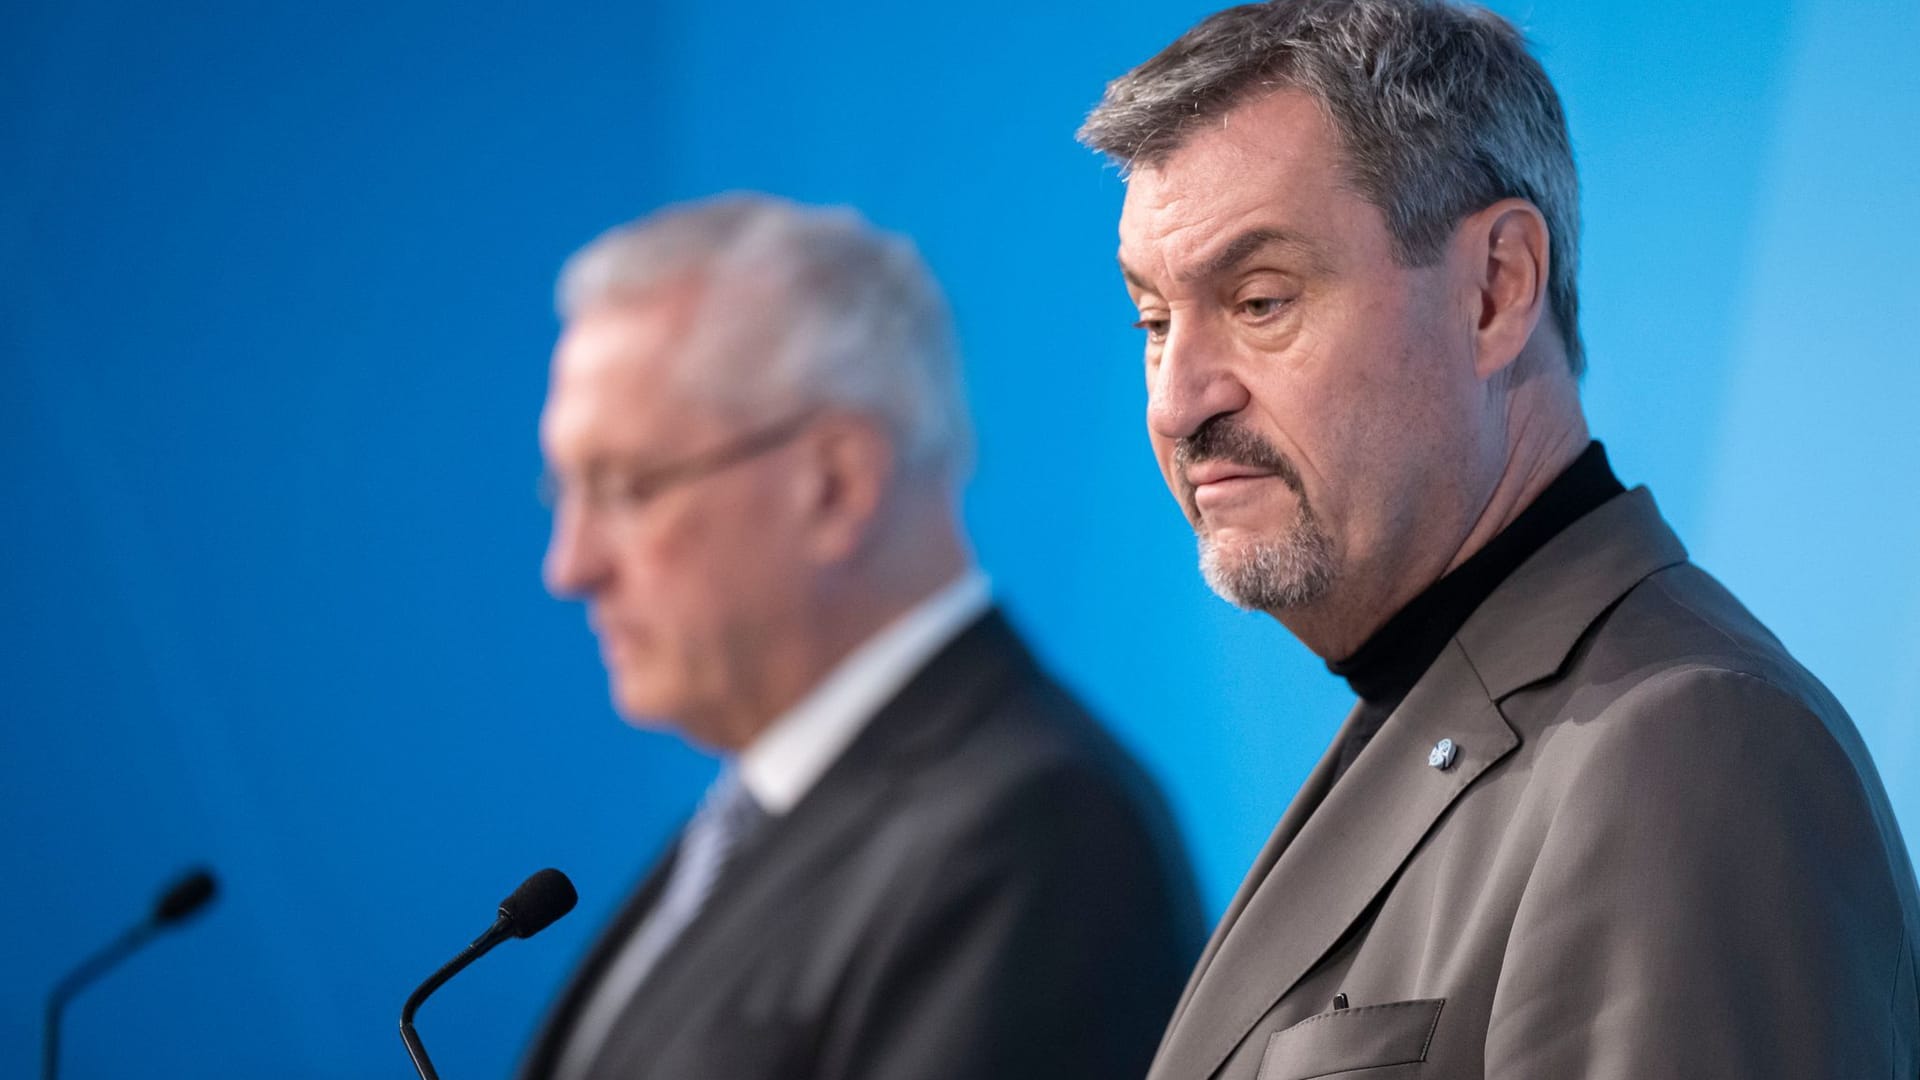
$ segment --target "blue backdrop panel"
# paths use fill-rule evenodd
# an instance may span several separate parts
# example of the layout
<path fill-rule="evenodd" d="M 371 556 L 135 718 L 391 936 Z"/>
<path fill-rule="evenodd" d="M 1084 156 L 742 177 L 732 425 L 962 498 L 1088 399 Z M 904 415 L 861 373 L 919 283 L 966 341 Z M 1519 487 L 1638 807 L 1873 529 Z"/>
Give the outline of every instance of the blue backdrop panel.
<path fill-rule="evenodd" d="M 582 888 L 582 913 L 485 961 L 424 1008 L 419 1027 L 447 1076 L 503 1076 L 567 966 L 696 796 L 712 762 L 615 719 L 579 609 L 546 599 L 536 577 L 546 520 L 532 496 L 553 274 L 564 255 L 603 227 L 670 201 L 743 186 L 850 204 L 919 239 L 957 308 L 983 450 L 967 513 L 995 586 L 1045 652 L 1169 786 L 1216 911 L 1348 707 L 1344 689 L 1282 631 L 1212 599 L 1193 572 L 1192 538 L 1154 473 L 1143 435 L 1139 342 L 1112 262 L 1121 183 L 1070 138 L 1101 85 L 1209 10 L 1201 4 L 707 6 L 676 0 L 598 11 L 475 5 L 173 5 L 36 0 L 11 8 L 0 41 L 0 339 L 7 554 L 0 584 L 7 686 L 0 736 L 0 918 L 0 1073 L 32 1070 L 41 994 L 68 965 L 141 913 L 159 883 L 190 860 L 212 861 L 227 883 L 218 908 L 76 1001 L 68 1020 L 68 1076 L 411 1076 L 393 1026 L 406 991 L 488 922 L 494 902 L 539 865 L 563 866 Z M 1906 473 L 1920 451 L 1911 246 L 1920 235 L 1920 84 L 1899 48 L 1920 35 L 1920 12 L 1908 0 L 1499 5 L 1528 28 L 1567 99 L 1584 185 L 1588 410 L 1627 481 L 1650 483 L 1698 556 L 1747 598 L 1853 709 L 1908 823 L 1920 816 L 1920 518 Z"/>

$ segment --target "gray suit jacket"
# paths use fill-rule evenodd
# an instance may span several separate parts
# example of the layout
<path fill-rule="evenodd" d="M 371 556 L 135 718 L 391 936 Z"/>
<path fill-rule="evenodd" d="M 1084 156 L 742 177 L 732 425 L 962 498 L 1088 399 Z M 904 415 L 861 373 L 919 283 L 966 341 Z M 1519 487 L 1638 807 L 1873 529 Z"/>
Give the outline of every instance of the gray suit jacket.
<path fill-rule="evenodd" d="M 999 613 L 989 613 L 944 649 L 871 722 L 790 813 L 769 823 L 735 852 L 700 913 L 659 961 L 616 1028 L 596 1077 L 698 1080 L 1105 1080 L 1142 1074 L 1203 935 L 1193 882 L 1163 800 L 1136 763 L 1038 666 Z M 656 900 L 671 856 L 644 883 L 587 956 L 533 1046 L 520 1075 L 531 1080 L 550 1075 L 589 989 Z"/>
<path fill-rule="evenodd" d="M 1331 752 L 1311 774 L 1225 913 L 1188 985 L 1150 1073 L 1152 1080 L 1356 1078 L 1875 1078 L 1916 1077 L 1920 1022 L 1915 980 L 1920 908 L 1909 858 L 1866 750 L 1842 708 L 1728 592 L 1692 564 L 1642 488 L 1611 500 L 1547 543 L 1487 599 L 1336 785 Z M 1449 768 L 1429 765 L 1430 750 L 1443 738 L 1458 746 Z"/>

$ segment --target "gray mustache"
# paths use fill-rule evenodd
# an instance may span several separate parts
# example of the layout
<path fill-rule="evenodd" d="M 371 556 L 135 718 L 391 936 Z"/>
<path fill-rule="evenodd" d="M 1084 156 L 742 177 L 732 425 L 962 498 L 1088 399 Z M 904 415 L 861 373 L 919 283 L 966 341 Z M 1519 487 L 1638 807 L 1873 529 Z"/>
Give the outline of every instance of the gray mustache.
<path fill-rule="evenodd" d="M 1174 448 L 1173 463 L 1190 503 L 1193 487 L 1186 479 L 1188 468 L 1201 462 L 1220 461 L 1274 473 L 1304 501 L 1305 493 L 1299 472 L 1289 459 L 1260 436 L 1225 415 L 1210 418 L 1190 435 L 1177 441 Z"/>

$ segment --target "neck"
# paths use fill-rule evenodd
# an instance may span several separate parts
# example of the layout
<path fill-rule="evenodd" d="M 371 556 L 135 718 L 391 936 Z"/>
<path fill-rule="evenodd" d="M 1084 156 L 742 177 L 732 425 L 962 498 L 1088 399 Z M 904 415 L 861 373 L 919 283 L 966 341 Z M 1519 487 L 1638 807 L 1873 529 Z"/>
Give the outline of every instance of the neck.
<path fill-rule="evenodd" d="M 805 601 L 802 617 L 776 641 L 767 642 L 765 667 L 751 706 L 735 719 L 725 750 L 741 751 L 810 692 L 853 651 L 942 588 L 962 576 L 974 560 L 951 514 L 875 541 L 845 565 L 829 569 L 818 578 Z"/>
<path fill-rule="evenodd" d="M 1583 417 L 1576 413 L 1567 424 L 1520 423 L 1515 429 L 1514 449 L 1479 515 L 1447 563 L 1442 576 L 1470 558 L 1515 520 L 1587 447 L 1592 439 Z"/>
<path fill-rule="evenodd" d="M 1454 519 L 1465 524 L 1427 531 L 1451 536 L 1451 541 L 1414 550 L 1422 531 L 1418 527 L 1405 533 L 1411 542 L 1395 568 L 1347 568 L 1326 595 L 1312 604 L 1273 614 L 1306 646 L 1326 661 L 1350 657 L 1393 615 L 1438 580 L 1470 558 L 1516 519 L 1579 455 L 1591 440 L 1572 378 L 1557 371 L 1546 377 L 1521 378 L 1506 390 L 1504 461 L 1490 479 L 1462 493 L 1467 500 L 1478 499 L 1478 511 L 1469 510 Z"/>

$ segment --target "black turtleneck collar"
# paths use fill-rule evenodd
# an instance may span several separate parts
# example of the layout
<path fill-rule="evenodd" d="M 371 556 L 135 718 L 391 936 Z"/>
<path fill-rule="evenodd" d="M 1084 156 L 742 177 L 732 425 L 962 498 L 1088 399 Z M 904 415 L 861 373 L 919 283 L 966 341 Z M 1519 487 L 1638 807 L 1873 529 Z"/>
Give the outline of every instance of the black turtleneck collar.
<path fill-rule="evenodd" d="M 1342 750 L 1339 771 L 1343 772 L 1483 601 L 1528 558 L 1575 521 L 1626 490 L 1609 466 L 1603 446 L 1594 440 L 1514 521 L 1462 564 L 1427 588 L 1387 621 L 1351 657 L 1327 663 L 1330 672 L 1345 679 L 1361 700 L 1362 714 Z"/>

